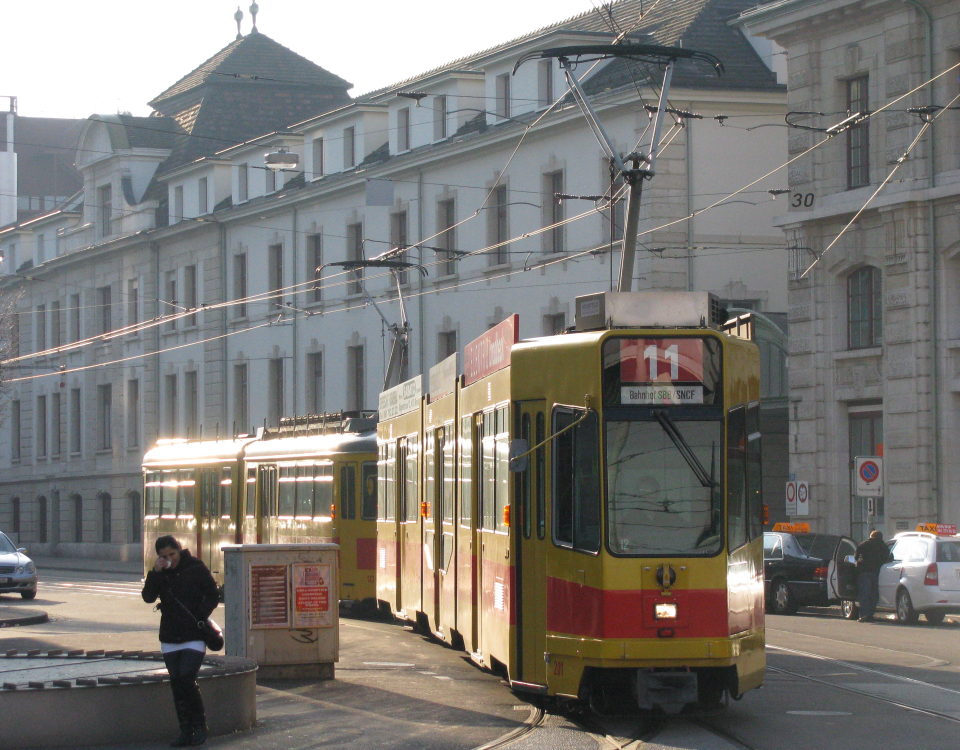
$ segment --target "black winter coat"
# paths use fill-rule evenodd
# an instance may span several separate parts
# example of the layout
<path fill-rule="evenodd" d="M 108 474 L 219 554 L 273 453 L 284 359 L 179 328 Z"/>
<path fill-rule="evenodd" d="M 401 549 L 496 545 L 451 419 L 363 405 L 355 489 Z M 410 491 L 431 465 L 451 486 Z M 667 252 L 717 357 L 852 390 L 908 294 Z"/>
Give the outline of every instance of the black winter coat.
<path fill-rule="evenodd" d="M 883 540 L 875 538 L 869 538 L 858 546 L 855 554 L 855 558 L 858 571 L 868 573 L 878 573 L 882 565 L 892 560 L 892 554 Z"/>
<path fill-rule="evenodd" d="M 179 564 L 175 568 L 158 571 L 152 569 L 148 572 L 141 595 L 145 602 L 152 603 L 159 597 L 161 616 L 159 639 L 162 643 L 180 643 L 202 639 L 196 621 L 206 619 L 217 606 L 219 599 L 217 586 L 206 565 L 200 560 L 192 556 L 186 548 L 181 552 Z M 175 600 L 175 596 L 195 616 L 191 617 Z"/>

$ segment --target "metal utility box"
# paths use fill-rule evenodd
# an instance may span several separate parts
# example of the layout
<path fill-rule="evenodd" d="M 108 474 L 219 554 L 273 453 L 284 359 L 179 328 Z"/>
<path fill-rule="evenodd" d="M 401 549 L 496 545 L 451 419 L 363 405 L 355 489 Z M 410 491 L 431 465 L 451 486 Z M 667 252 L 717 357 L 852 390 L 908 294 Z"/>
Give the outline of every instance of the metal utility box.
<path fill-rule="evenodd" d="M 334 679 L 334 663 L 339 656 L 338 544 L 244 544 L 225 546 L 225 651 L 228 656 L 241 656 L 257 661 L 259 678 L 303 678 Z"/>

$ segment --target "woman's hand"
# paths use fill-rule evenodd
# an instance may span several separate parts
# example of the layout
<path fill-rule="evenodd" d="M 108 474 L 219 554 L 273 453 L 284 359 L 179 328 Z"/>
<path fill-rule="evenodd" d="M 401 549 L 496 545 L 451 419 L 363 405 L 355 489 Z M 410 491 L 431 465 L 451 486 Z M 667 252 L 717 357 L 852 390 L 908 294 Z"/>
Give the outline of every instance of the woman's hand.
<path fill-rule="evenodd" d="M 170 561 L 163 557 L 158 557 L 155 562 L 153 567 L 154 571 L 159 572 L 168 568 L 171 567 Z"/>

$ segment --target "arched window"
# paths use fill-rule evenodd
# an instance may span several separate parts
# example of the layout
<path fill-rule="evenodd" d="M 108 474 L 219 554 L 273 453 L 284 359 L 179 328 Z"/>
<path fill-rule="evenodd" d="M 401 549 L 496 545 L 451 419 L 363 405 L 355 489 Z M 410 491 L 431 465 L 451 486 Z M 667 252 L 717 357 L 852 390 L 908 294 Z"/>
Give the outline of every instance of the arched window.
<path fill-rule="evenodd" d="M 880 346 L 882 342 L 881 274 L 878 268 L 871 266 L 865 266 L 850 274 L 847 280 L 848 336 L 848 349 L 856 349 Z"/>

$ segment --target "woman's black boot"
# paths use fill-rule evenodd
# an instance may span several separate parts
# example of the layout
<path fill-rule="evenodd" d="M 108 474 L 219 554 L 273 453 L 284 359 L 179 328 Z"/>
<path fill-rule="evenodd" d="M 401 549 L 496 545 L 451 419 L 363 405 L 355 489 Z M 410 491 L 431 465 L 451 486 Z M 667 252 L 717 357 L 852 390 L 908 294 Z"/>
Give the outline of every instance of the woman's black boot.
<path fill-rule="evenodd" d="M 195 742 L 195 735 L 194 728 L 188 724 L 180 724 L 180 733 L 178 737 L 170 743 L 170 747 L 181 747 L 190 746 L 194 744 L 203 744 L 199 742 Z M 204 733 L 204 742 L 206 737 Z"/>

